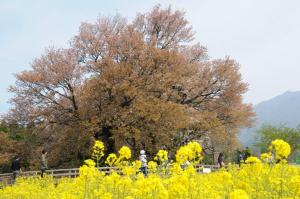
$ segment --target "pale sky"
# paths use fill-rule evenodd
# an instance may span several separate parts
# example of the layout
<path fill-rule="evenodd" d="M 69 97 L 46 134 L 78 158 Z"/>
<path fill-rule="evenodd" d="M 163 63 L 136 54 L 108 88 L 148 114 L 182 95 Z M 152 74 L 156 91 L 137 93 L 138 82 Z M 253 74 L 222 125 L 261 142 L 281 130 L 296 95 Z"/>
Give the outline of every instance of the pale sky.
<path fill-rule="evenodd" d="M 94 22 L 98 16 L 111 16 L 118 13 L 132 20 L 136 13 L 148 11 L 155 5 L 159 3 L 163 6 L 171 5 L 175 9 L 186 10 L 186 16 L 196 32 L 196 40 L 207 47 L 211 58 L 222 58 L 227 55 L 237 60 L 241 65 L 243 80 L 249 84 L 249 91 L 244 96 L 244 102 L 255 104 L 273 97 L 287 91 L 295 91 L 300 90 L 300 11 L 300 0 L 294 0 L 175 0 L 130 0 L 30 0 L 0 0 L 0 114 L 6 113 L 9 108 L 7 101 L 11 96 L 7 91 L 8 86 L 15 82 L 13 74 L 30 68 L 30 64 L 34 58 L 39 57 L 46 47 L 50 46 L 63 47 L 67 45 L 68 41 L 73 35 L 77 34 L 80 23 L 84 21 Z"/>

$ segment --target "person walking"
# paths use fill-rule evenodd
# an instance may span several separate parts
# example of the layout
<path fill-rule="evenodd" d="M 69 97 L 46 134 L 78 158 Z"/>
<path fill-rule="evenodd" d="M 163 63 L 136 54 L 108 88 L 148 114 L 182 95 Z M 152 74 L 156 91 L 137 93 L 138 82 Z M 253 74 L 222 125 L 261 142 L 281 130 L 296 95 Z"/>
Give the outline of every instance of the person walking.
<path fill-rule="evenodd" d="M 141 166 L 140 170 L 146 177 L 147 175 L 147 158 L 144 150 L 141 150 L 140 153 L 139 159 L 141 162 Z"/>
<path fill-rule="evenodd" d="M 218 157 L 218 162 L 219 168 L 225 167 L 224 158 L 224 154 L 222 153 L 220 153 Z"/>
<path fill-rule="evenodd" d="M 11 183 L 15 183 L 16 179 L 20 173 L 21 172 L 20 159 L 21 159 L 18 155 L 13 161 L 11 167 L 11 168 L 13 172 L 13 177 L 12 181 L 14 181 Z"/>
<path fill-rule="evenodd" d="M 47 168 L 48 168 L 47 164 L 46 155 L 47 155 L 47 151 L 46 150 L 42 150 L 41 161 L 41 168 L 40 166 L 41 172 L 41 176 L 43 179 L 44 175 L 44 174 Z"/>

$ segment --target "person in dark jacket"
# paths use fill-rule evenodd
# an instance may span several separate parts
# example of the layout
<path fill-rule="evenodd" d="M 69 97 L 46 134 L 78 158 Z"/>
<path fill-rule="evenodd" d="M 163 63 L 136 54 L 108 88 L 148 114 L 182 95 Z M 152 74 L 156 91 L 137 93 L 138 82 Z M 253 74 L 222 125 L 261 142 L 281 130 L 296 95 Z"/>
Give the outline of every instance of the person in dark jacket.
<path fill-rule="evenodd" d="M 17 156 L 12 163 L 11 168 L 13 172 L 13 184 L 20 173 L 21 171 L 20 161 L 20 157 L 18 156 Z"/>
<path fill-rule="evenodd" d="M 41 161 L 41 168 L 40 166 L 41 172 L 41 177 L 43 178 L 45 172 L 48 167 L 47 165 L 46 154 L 47 156 L 47 151 L 46 150 L 42 150 Z"/>
<path fill-rule="evenodd" d="M 238 150 L 237 151 L 237 163 L 239 166 L 240 167 L 242 162 L 243 162 L 244 157 L 243 156 L 242 152 Z"/>
<path fill-rule="evenodd" d="M 220 168 L 225 167 L 224 158 L 224 154 L 222 153 L 220 153 L 218 157 L 218 164 Z"/>
<path fill-rule="evenodd" d="M 246 161 L 248 157 L 252 156 L 251 155 L 251 151 L 249 147 L 246 147 L 243 152 L 243 157 L 244 161 Z"/>

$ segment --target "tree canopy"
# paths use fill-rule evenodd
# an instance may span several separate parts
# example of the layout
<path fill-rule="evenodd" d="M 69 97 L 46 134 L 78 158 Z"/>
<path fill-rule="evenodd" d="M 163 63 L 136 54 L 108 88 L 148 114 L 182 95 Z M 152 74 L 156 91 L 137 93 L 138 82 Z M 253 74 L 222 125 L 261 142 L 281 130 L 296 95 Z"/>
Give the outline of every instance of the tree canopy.
<path fill-rule="evenodd" d="M 130 22 L 120 16 L 98 18 L 94 23 L 82 23 L 79 29 L 79 33 L 72 38 L 70 44 L 67 48 L 48 48 L 42 56 L 35 59 L 31 65 L 31 69 L 16 74 L 16 83 L 9 88 L 14 95 L 11 101 L 13 107 L 7 116 L 7 120 L 15 121 L 26 126 L 31 123 L 34 127 L 31 134 L 39 140 L 36 146 L 38 152 L 41 146 L 49 149 L 50 165 L 57 166 L 83 159 L 88 155 L 94 137 L 102 139 L 108 147 L 108 151 L 117 151 L 121 145 L 128 145 L 135 152 L 144 149 L 150 154 L 154 154 L 163 147 L 171 148 L 191 140 L 199 140 L 209 137 L 211 144 L 207 148 L 211 150 L 227 151 L 233 149 L 237 144 L 236 135 L 239 129 L 250 125 L 253 114 L 251 105 L 243 103 L 242 95 L 247 91 L 247 84 L 243 82 L 239 70 L 239 64 L 232 58 L 213 59 L 208 56 L 206 47 L 194 41 L 194 33 L 183 12 L 169 8 L 164 9 L 157 5 L 149 12 L 144 14 L 138 13 L 134 20 Z"/>
<path fill-rule="evenodd" d="M 291 147 L 292 152 L 289 158 L 289 159 L 294 160 L 300 161 L 299 156 L 298 158 L 300 151 L 300 125 L 296 128 L 290 128 L 283 125 L 282 126 L 278 126 L 264 125 L 256 132 L 256 141 L 255 145 L 260 151 L 264 152 L 268 151 L 268 146 L 270 145 L 272 141 L 277 139 L 281 139 L 289 143 Z"/>

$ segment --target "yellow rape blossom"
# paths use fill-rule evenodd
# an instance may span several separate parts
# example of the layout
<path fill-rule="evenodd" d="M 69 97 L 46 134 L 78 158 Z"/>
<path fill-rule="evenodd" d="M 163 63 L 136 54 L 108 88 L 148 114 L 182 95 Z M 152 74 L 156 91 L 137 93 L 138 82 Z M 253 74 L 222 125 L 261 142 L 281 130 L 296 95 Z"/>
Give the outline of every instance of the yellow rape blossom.
<path fill-rule="evenodd" d="M 233 199 L 249 199 L 249 197 L 245 191 L 240 189 L 238 189 L 234 190 L 234 191 L 230 193 L 230 197 L 228 198 Z"/>
<path fill-rule="evenodd" d="M 279 161 L 285 160 L 287 159 L 291 152 L 291 148 L 289 144 L 283 140 L 279 139 L 275 139 L 277 140 L 272 141 L 271 145 L 269 146 L 269 150 L 274 151 L 275 153 L 275 158 L 276 162 L 281 162 Z"/>
<path fill-rule="evenodd" d="M 129 147 L 120 149 L 120 158 L 115 154 L 110 154 L 105 162 L 110 166 L 115 165 L 116 160 L 121 160 L 127 163 L 121 165 L 121 174 L 114 172 L 108 175 L 106 175 L 98 171 L 93 160 L 86 160 L 84 165 L 80 167 L 80 175 L 75 178 L 64 178 L 57 180 L 48 175 L 44 178 L 38 177 L 30 177 L 18 178 L 13 186 L 6 186 L 0 189 L 0 199 L 15 199 L 19 198 L 26 199 L 87 199 L 91 198 L 100 199 L 151 199 L 155 198 L 160 199 L 189 199 L 193 198 L 202 199 L 221 199 L 225 198 L 232 199 L 270 198 L 300 198 L 300 167 L 286 164 L 245 164 L 240 167 L 232 165 L 228 166 L 225 170 L 219 170 L 206 174 L 197 173 L 195 167 L 191 164 L 183 170 L 181 167 L 181 162 L 180 155 L 178 161 L 170 165 L 170 172 L 164 173 L 157 171 L 157 163 L 153 161 L 148 161 L 149 175 L 145 176 L 136 170 L 141 166 L 139 161 L 128 162 L 131 155 Z M 176 155 L 180 154 L 190 161 L 200 157 L 201 151 L 197 143 L 191 143 L 180 148 Z M 286 145 L 280 141 L 275 143 L 272 149 L 275 153 L 277 149 L 286 148 Z M 245 163 L 256 163 L 260 162 L 258 158 L 254 157 L 249 157 Z M 284 156 L 280 156 L 286 158 L 288 153 L 288 149 L 283 149 Z M 268 158 L 270 154 L 261 155 L 262 160 Z M 190 151 L 190 155 L 185 153 Z M 282 145 L 280 148 L 276 145 Z"/>
<path fill-rule="evenodd" d="M 117 155 L 113 153 L 109 154 L 105 162 L 105 163 L 111 167 L 115 166 L 115 164 L 117 160 Z"/>
<path fill-rule="evenodd" d="M 131 151 L 129 147 L 125 146 L 123 146 L 119 151 L 120 159 L 130 159 L 131 157 Z"/>
<path fill-rule="evenodd" d="M 164 150 L 159 150 L 155 157 L 154 156 L 154 160 L 158 161 L 159 163 L 164 164 L 168 159 L 168 151 Z"/>
<path fill-rule="evenodd" d="M 260 159 L 256 157 L 252 156 L 248 157 L 245 161 L 245 163 L 251 164 L 252 162 L 252 164 L 255 163 L 261 163 Z"/>
<path fill-rule="evenodd" d="M 96 165 L 98 168 L 99 164 L 99 160 L 104 156 L 104 143 L 102 141 L 98 140 L 96 140 L 93 147 L 92 152 L 92 159 L 96 161 Z"/>
<path fill-rule="evenodd" d="M 149 173 L 150 172 L 152 172 L 153 173 L 157 171 L 157 163 L 153 161 L 149 161 L 148 164 Z"/>

